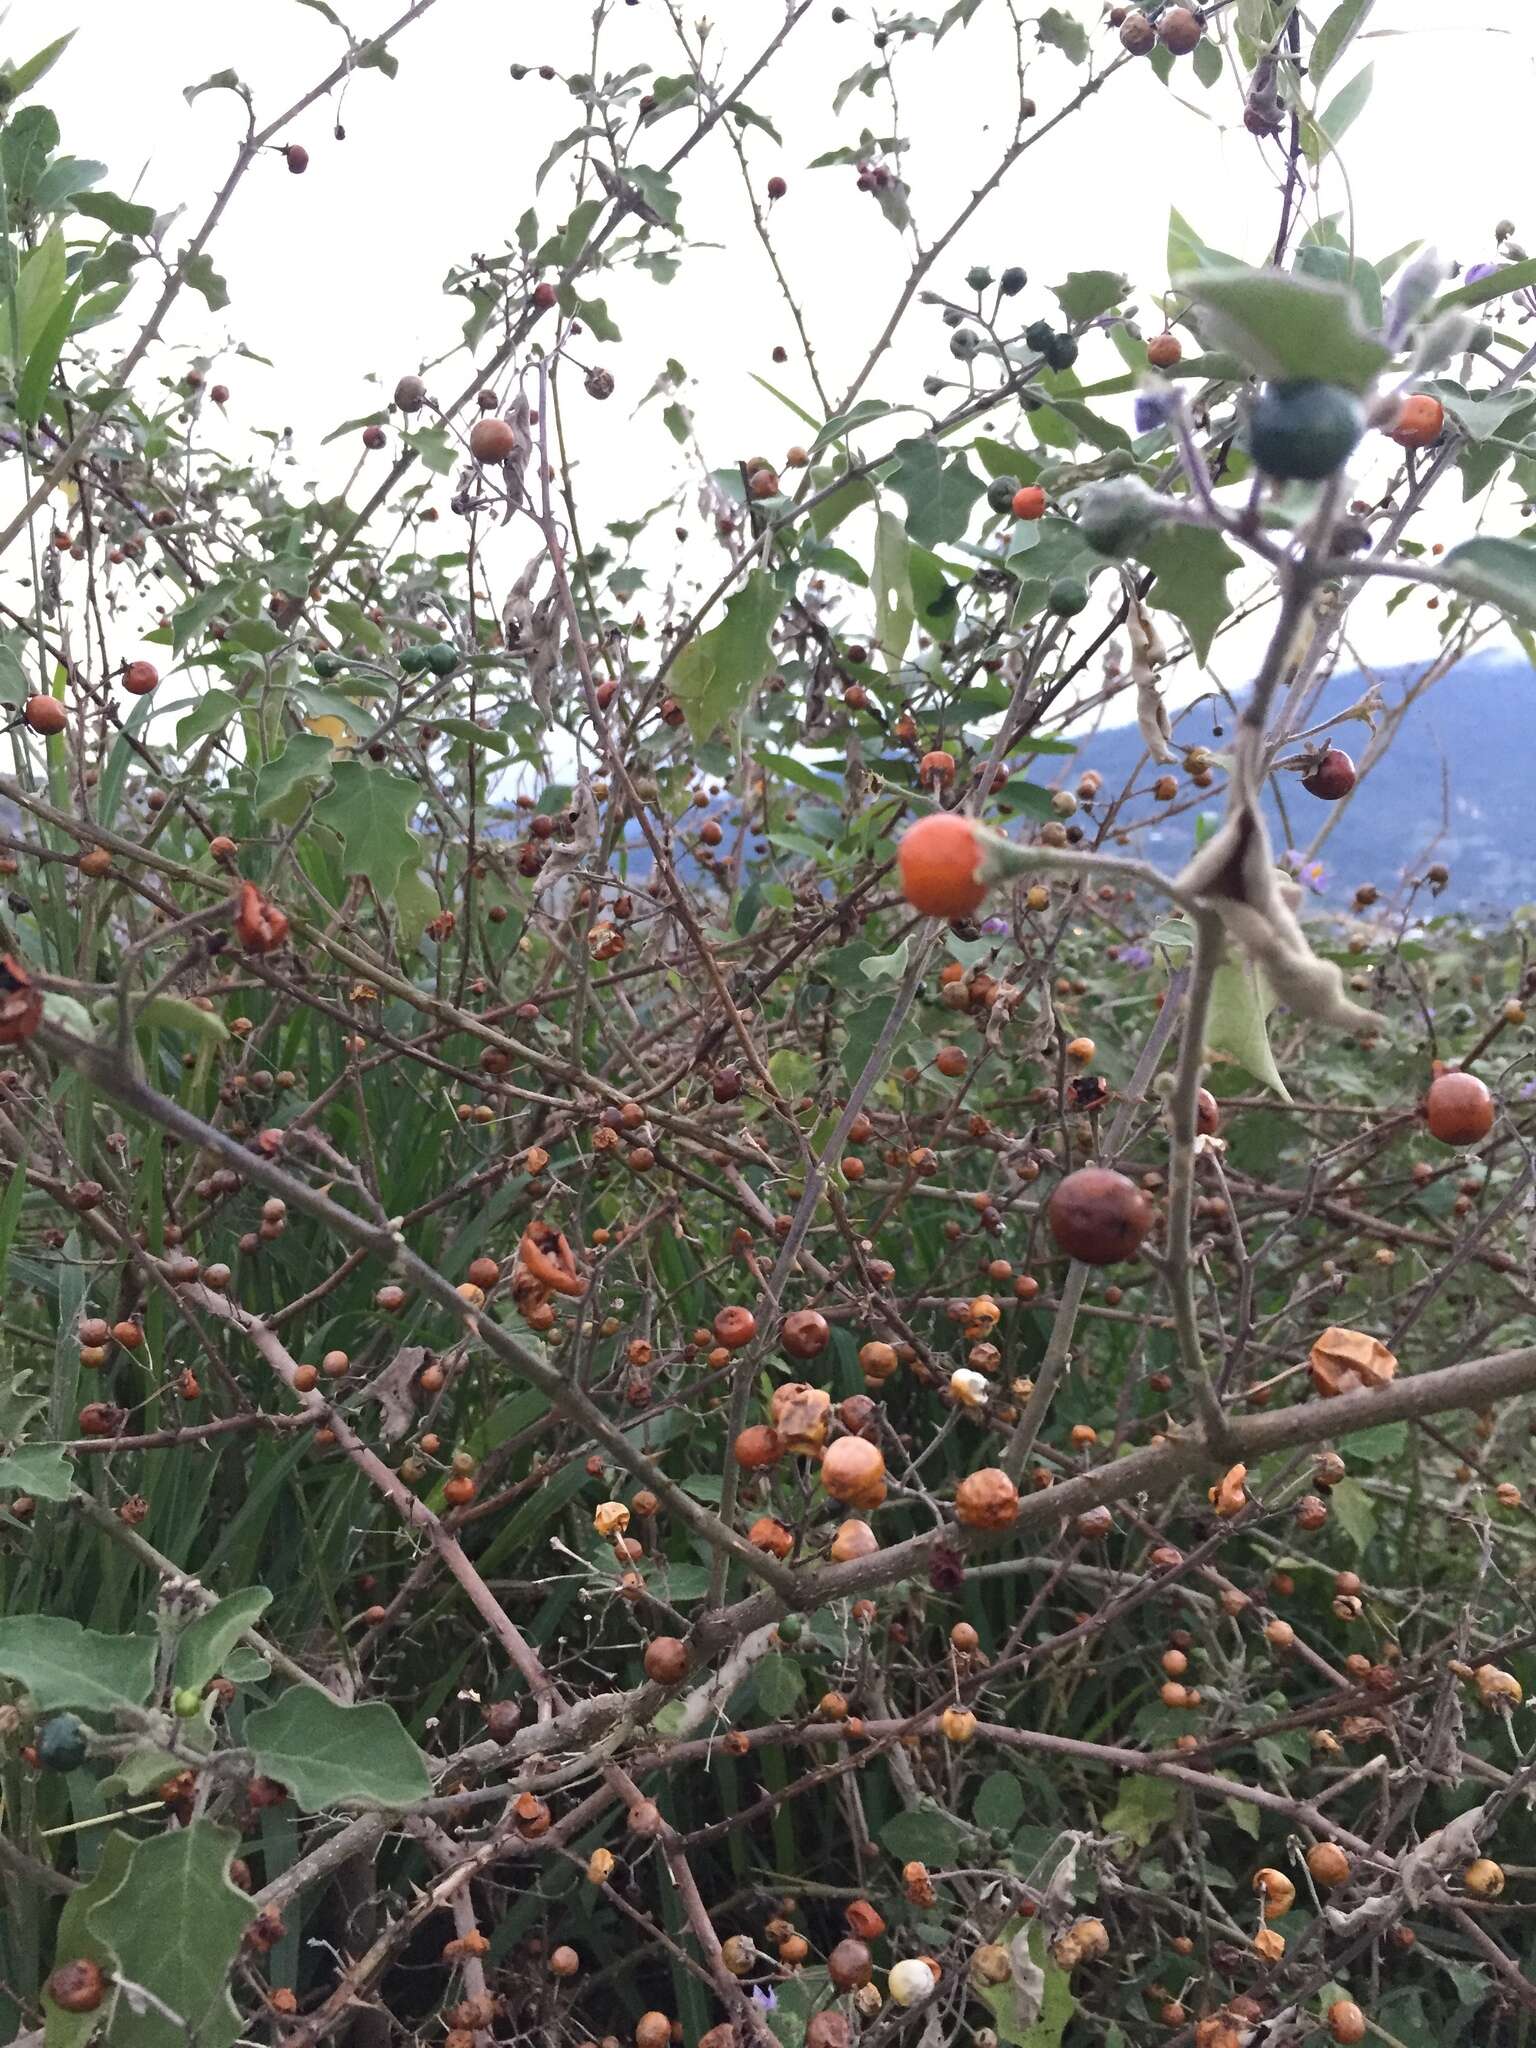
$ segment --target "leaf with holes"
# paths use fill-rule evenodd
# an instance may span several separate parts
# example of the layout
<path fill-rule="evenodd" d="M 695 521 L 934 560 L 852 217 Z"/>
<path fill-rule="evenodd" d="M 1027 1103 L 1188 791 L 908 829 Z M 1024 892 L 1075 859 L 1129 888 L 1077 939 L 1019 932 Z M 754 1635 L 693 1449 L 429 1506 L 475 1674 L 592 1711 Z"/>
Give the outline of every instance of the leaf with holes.
<path fill-rule="evenodd" d="M 704 740 L 742 711 L 752 691 L 772 667 L 773 653 L 769 637 L 781 609 L 781 596 L 770 575 L 754 570 L 743 587 L 726 601 L 726 619 L 683 649 L 671 670 L 671 685 L 696 740 Z"/>
<path fill-rule="evenodd" d="M 883 507 L 878 517 L 873 562 L 873 585 L 876 603 L 877 636 L 889 673 L 898 673 L 916 620 L 911 574 L 909 541 L 901 520 Z"/>

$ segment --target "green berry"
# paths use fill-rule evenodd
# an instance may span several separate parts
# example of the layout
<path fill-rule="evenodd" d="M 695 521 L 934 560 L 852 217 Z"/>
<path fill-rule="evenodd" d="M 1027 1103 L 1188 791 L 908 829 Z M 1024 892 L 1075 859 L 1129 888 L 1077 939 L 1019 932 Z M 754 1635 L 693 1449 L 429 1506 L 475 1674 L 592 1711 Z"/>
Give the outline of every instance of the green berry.
<path fill-rule="evenodd" d="M 325 679 L 331 678 L 341 673 L 345 665 L 343 658 L 334 652 L 324 651 L 315 655 L 313 664 L 316 674 Z"/>
<path fill-rule="evenodd" d="M 777 1633 L 781 1641 L 791 1643 L 799 1641 L 804 1633 L 804 1620 L 797 1614 L 787 1614 L 777 1622 Z"/>
<path fill-rule="evenodd" d="M 993 479 L 987 488 L 987 501 L 991 510 L 1000 513 L 1008 512 L 1015 494 L 1020 486 L 1020 481 L 1016 476 L 1002 475 Z"/>
<path fill-rule="evenodd" d="M 1032 323 L 1026 328 L 1024 338 L 1027 346 L 1035 353 L 1047 355 L 1056 334 L 1049 322 L 1042 319 Z"/>
<path fill-rule="evenodd" d="M 1005 295 L 1013 296 L 1022 291 L 1027 283 L 1027 275 L 1024 269 L 1018 266 L 1011 266 L 1003 272 L 999 281 L 1001 290 Z"/>
<path fill-rule="evenodd" d="M 1089 602 L 1089 592 L 1086 583 L 1079 577 L 1064 575 L 1055 579 L 1049 586 L 1046 602 L 1047 610 L 1055 616 L 1072 617 L 1083 611 Z"/>
<path fill-rule="evenodd" d="M 1053 336 L 1045 351 L 1049 366 L 1054 370 L 1060 371 L 1071 367 L 1077 359 L 1079 351 L 1077 340 L 1066 333 Z"/>
<path fill-rule="evenodd" d="M 177 1717 L 183 1719 L 192 1719 L 201 1712 L 203 1697 L 196 1687 L 185 1687 L 176 1689 L 172 1702 L 173 1710 Z"/>
<path fill-rule="evenodd" d="M 41 1767 L 56 1772 L 69 1772 L 83 1767 L 87 1756 L 88 1731 L 84 1723 L 71 1713 L 61 1713 L 49 1719 L 40 1729 L 36 1746 Z"/>
<path fill-rule="evenodd" d="M 412 643 L 401 650 L 398 659 L 401 670 L 409 675 L 421 672 L 428 664 L 429 650 L 424 645 Z"/>
<path fill-rule="evenodd" d="M 985 291 L 992 283 L 992 273 L 987 267 L 978 265 L 971 268 L 966 274 L 965 281 L 968 288 L 978 293 Z"/>
<path fill-rule="evenodd" d="M 1078 508 L 1078 528 L 1083 537 L 1096 552 L 1114 559 L 1134 551 L 1137 543 L 1165 511 L 1161 501 L 1138 478 L 1128 477 L 1094 486 L 1085 492 Z"/>
<path fill-rule="evenodd" d="M 435 676 L 444 677 L 452 673 L 458 665 L 458 651 L 448 642 L 439 642 L 432 645 L 427 652 L 427 666 Z"/>
<path fill-rule="evenodd" d="M 1363 412 L 1354 396 L 1344 389 L 1314 379 L 1266 385 L 1254 407 L 1249 424 L 1249 446 L 1255 463 L 1266 476 L 1281 480 L 1319 481 L 1336 473 L 1358 444 L 1364 429 Z"/>

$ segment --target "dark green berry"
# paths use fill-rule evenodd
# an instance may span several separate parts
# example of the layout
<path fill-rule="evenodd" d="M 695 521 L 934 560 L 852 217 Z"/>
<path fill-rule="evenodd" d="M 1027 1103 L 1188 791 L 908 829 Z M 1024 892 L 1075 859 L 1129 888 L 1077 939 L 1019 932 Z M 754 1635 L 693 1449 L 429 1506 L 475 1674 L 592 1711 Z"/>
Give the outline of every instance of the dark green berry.
<path fill-rule="evenodd" d="M 1010 510 L 1013 498 L 1020 486 L 1020 479 L 1010 475 L 1000 475 L 992 480 L 987 489 L 987 502 L 992 511 L 1005 514 Z"/>
<path fill-rule="evenodd" d="M 42 1768 L 62 1773 L 77 1770 L 84 1765 L 87 1755 L 88 1730 L 84 1724 L 72 1713 L 59 1713 L 44 1723 L 38 1734 L 36 1746 Z"/>
<path fill-rule="evenodd" d="M 962 360 L 968 360 L 974 357 L 981 346 L 981 338 L 971 329 L 960 327 L 951 335 L 950 350 L 953 355 Z"/>
<path fill-rule="evenodd" d="M 1013 296 L 1022 291 L 1027 283 L 1027 275 L 1024 269 L 1018 266 L 1009 266 L 1002 274 L 1000 280 L 1000 289 L 1005 295 Z"/>
<path fill-rule="evenodd" d="M 1342 388 L 1315 379 L 1266 385 L 1255 405 L 1249 423 L 1249 446 L 1255 463 L 1266 476 L 1281 480 L 1319 481 L 1336 473 L 1353 451 L 1365 429 L 1363 415 L 1356 397 Z"/>
<path fill-rule="evenodd" d="M 1164 513 L 1164 506 L 1139 478 L 1126 478 L 1093 486 L 1084 495 L 1078 507 L 1078 525 L 1081 535 L 1097 553 L 1116 559 L 1134 551 L 1139 540 Z"/>
<path fill-rule="evenodd" d="M 978 265 L 967 271 L 965 281 L 968 288 L 979 293 L 984 291 L 992 284 L 992 273 L 987 267 Z"/>
<path fill-rule="evenodd" d="M 316 674 L 325 679 L 333 678 L 342 672 L 345 666 L 343 658 L 334 652 L 324 651 L 315 655 L 313 664 Z"/>
<path fill-rule="evenodd" d="M 427 666 L 435 676 L 444 677 L 452 673 L 458 665 L 458 651 L 448 642 L 439 642 L 432 644 L 427 653 Z"/>
<path fill-rule="evenodd" d="M 1083 611 L 1089 602 L 1089 588 L 1082 579 L 1071 575 L 1063 575 L 1055 579 L 1049 586 L 1046 602 L 1047 610 L 1054 615 L 1061 617 L 1072 617 Z"/>
<path fill-rule="evenodd" d="M 1066 333 L 1053 336 L 1045 351 L 1047 360 L 1052 370 L 1061 371 L 1072 366 L 1077 359 L 1079 351 L 1077 340 Z"/>
<path fill-rule="evenodd" d="M 1036 320 L 1026 328 L 1024 338 L 1027 346 L 1037 354 L 1047 354 L 1055 337 L 1055 333 L 1049 322 L 1044 320 Z"/>
<path fill-rule="evenodd" d="M 409 675 L 421 672 L 428 664 L 429 652 L 426 646 L 411 643 L 401 650 L 398 659 L 401 670 Z"/>

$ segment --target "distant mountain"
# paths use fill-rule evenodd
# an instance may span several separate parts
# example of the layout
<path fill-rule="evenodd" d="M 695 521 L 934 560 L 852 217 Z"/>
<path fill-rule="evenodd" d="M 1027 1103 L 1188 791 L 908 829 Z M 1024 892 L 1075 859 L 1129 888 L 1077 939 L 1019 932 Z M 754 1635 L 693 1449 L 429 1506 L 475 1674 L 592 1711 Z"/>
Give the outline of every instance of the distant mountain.
<path fill-rule="evenodd" d="M 1405 872 L 1439 860 L 1452 872 L 1440 908 L 1471 913 L 1536 903 L 1536 672 L 1516 653 L 1497 650 L 1474 656 L 1433 687 L 1411 708 L 1391 746 L 1357 787 L 1318 854 L 1324 870 L 1318 908 L 1344 908 L 1358 883 L 1373 882 L 1388 897 Z M 1110 790 L 1121 788 L 1145 751 L 1133 725 L 1107 729 L 1081 742 L 1076 767 L 1098 769 Z M 1331 810 L 1288 777 L 1285 802 L 1289 831 L 1272 805 L 1270 815 L 1276 846 L 1305 848 Z M 1233 721 L 1221 706 L 1206 701 L 1176 720 L 1175 745 L 1230 746 Z M 1193 844 L 1194 811 L 1137 836 L 1137 845 L 1161 865 L 1175 865 Z M 1368 680 L 1352 670 L 1329 680 L 1310 723 L 1343 710 L 1364 696 Z M 1349 720 L 1327 736 L 1360 763 L 1370 739 L 1364 724 Z M 1388 706 L 1400 703 L 1404 686 L 1423 670 L 1409 665 L 1377 672 Z"/>

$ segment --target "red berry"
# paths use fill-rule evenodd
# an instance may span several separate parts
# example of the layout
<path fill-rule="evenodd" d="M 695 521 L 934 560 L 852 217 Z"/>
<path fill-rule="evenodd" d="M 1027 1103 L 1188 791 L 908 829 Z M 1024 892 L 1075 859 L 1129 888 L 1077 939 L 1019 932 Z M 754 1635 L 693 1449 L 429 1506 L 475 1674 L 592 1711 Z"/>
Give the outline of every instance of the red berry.
<path fill-rule="evenodd" d="M 283 147 L 283 153 L 289 172 L 294 175 L 300 175 L 307 170 L 309 159 L 308 150 L 301 145 L 292 143 Z"/>
<path fill-rule="evenodd" d="M 1352 790 L 1358 777 L 1352 758 L 1344 750 L 1329 747 L 1303 777 L 1301 786 L 1309 793 L 1323 800 L 1331 802 L 1340 800 Z"/>
<path fill-rule="evenodd" d="M 1424 1111 L 1431 1134 L 1442 1143 L 1459 1146 L 1475 1144 L 1488 1134 L 1495 1119 L 1495 1104 L 1485 1084 L 1474 1075 L 1458 1070 L 1439 1075 L 1431 1084 L 1424 1103 Z"/>

